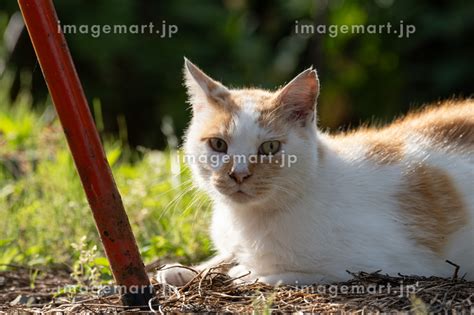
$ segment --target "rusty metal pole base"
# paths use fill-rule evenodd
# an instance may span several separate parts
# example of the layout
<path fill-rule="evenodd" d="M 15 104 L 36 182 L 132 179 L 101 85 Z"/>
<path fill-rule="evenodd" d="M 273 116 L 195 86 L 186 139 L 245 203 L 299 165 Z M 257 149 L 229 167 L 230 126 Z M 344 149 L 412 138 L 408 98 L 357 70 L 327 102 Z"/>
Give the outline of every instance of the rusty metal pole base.
<path fill-rule="evenodd" d="M 140 292 L 129 292 L 125 293 L 121 296 L 122 304 L 131 308 L 134 307 L 138 307 L 143 310 L 150 310 L 149 303 L 155 296 L 154 286 L 150 286 L 144 287 L 140 289 Z M 153 300 L 151 305 L 154 307 L 160 306 Z M 132 291 L 134 290 L 129 290 Z"/>

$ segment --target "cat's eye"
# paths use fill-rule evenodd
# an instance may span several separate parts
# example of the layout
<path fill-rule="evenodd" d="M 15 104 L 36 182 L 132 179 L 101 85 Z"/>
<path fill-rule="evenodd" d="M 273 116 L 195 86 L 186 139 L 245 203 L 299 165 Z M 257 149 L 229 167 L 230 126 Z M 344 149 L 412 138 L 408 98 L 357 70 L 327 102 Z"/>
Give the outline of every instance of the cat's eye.
<path fill-rule="evenodd" d="M 208 141 L 209 145 L 211 148 L 213 150 L 217 152 L 226 153 L 227 151 L 227 144 L 223 139 L 217 138 L 210 138 Z"/>
<path fill-rule="evenodd" d="M 280 141 L 274 140 L 272 141 L 267 141 L 261 144 L 259 148 L 259 153 L 263 155 L 272 155 L 277 153 L 280 149 L 281 144 Z"/>

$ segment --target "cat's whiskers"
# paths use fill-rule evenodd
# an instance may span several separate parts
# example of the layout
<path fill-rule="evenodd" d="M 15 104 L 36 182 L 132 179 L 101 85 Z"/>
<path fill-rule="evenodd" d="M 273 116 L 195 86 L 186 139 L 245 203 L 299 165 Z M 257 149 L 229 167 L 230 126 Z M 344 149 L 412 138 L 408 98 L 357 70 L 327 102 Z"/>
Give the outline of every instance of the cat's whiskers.
<path fill-rule="evenodd" d="M 188 179 L 184 181 L 183 181 L 179 184 L 167 190 L 156 195 L 156 198 L 161 197 L 164 195 L 168 194 L 176 190 L 181 190 L 184 186 L 192 184 L 192 179 Z"/>
<path fill-rule="evenodd" d="M 167 205 L 165 209 L 163 209 L 158 219 L 164 218 L 163 217 L 172 207 L 176 206 L 181 199 L 186 195 L 190 193 L 197 188 L 192 185 L 186 188 L 182 191 Z"/>

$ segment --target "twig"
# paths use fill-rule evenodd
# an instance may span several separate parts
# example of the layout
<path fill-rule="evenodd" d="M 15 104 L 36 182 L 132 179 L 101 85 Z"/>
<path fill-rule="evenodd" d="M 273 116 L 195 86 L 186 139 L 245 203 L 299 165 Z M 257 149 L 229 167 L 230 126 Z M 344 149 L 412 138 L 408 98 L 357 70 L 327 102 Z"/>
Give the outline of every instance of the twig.
<path fill-rule="evenodd" d="M 454 273 L 452 279 L 453 280 L 457 280 L 458 278 L 458 274 L 460 267 L 460 266 L 449 260 L 446 260 L 446 264 L 447 263 L 455 267 Z"/>

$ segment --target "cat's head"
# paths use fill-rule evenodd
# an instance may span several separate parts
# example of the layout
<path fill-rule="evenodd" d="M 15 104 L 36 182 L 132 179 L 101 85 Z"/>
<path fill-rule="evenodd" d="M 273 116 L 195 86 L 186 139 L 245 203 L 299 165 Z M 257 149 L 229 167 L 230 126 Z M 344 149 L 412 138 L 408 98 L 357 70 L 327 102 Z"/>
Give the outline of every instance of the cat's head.
<path fill-rule="evenodd" d="M 186 59 L 185 64 L 185 82 L 193 115 L 191 123 L 187 131 L 184 147 L 187 161 L 192 170 L 194 178 L 199 187 L 208 192 L 213 198 L 239 204 L 256 204 L 278 199 L 283 196 L 291 196 L 301 189 L 311 161 L 316 157 L 316 138 L 315 105 L 319 90 L 319 82 L 315 70 L 309 69 L 302 72 L 284 87 L 272 92 L 259 89 L 229 89 L 219 82 L 212 79 Z"/>

